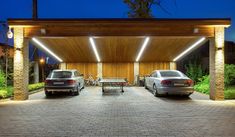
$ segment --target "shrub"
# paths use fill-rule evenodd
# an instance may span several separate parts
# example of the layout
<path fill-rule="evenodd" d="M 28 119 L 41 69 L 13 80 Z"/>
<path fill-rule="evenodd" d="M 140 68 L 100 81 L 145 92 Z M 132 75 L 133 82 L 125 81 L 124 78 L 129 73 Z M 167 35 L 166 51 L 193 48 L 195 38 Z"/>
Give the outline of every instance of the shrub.
<path fill-rule="evenodd" d="M 195 90 L 206 94 L 209 94 L 210 88 L 210 79 L 209 75 L 205 75 L 207 76 L 203 76 L 200 80 L 199 78 L 199 81 L 194 87 Z"/>
<path fill-rule="evenodd" d="M 185 65 L 186 71 L 186 75 L 190 78 L 196 83 L 199 82 L 199 78 L 202 78 L 204 74 L 204 73 L 200 64 L 195 63 L 197 62 L 191 63 L 191 62 L 187 65 Z"/>
<path fill-rule="evenodd" d="M 39 89 L 44 87 L 44 83 L 38 83 L 34 84 L 30 84 L 28 87 L 29 91 L 31 91 Z"/>
<path fill-rule="evenodd" d="M 0 89 L 0 98 L 6 98 L 12 96 L 13 92 L 13 87 L 6 87 L 8 88 L 4 88 Z"/>
<path fill-rule="evenodd" d="M 231 64 L 226 64 L 225 67 L 224 78 L 225 86 L 228 87 L 230 85 L 234 84 L 235 78 L 235 65 Z"/>
<path fill-rule="evenodd" d="M 0 88 L 2 88 L 6 86 L 6 82 L 5 79 L 6 81 L 5 77 L 6 78 L 5 75 L 5 74 L 2 70 L 1 68 L 0 71 Z"/>

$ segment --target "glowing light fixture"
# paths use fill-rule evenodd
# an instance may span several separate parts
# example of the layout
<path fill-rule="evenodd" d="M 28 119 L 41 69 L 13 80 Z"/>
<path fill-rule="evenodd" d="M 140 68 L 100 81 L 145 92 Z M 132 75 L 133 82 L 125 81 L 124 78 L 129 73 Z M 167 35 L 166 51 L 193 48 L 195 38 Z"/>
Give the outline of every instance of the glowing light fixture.
<path fill-rule="evenodd" d="M 144 42 L 138 55 L 136 59 L 136 62 L 138 62 L 143 53 L 143 52 L 146 47 L 148 43 L 150 38 L 148 37 L 146 37 Z"/>
<path fill-rule="evenodd" d="M 44 58 L 42 58 L 39 60 L 42 65 L 45 61 Z"/>
<path fill-rule="evenodd" d="M 96 47 L 94 40 L 91 36 L 89 39 L 90 42 L 96 57 L 98 62 L 100 62 L 100 58 L 98 53 Z"/>
<path fill-rule="evenodd" d="M 32 38 L 33 41 L 37 44 L 43 49 L 55 58 L 60 62 L 62 62 L 64 61 L 60 58 L 54 53 L 43 44 L 37 39 L 36 38 Z"/>
<path fill-rule="evenodd" d="M 188 48 L 176 57 L 172 60 L 175 61 L 176 61 L 185 55 L 190 51 L 201 44 L 201 43 L 207 38 L 203 37 L 201 38 Z"/>
<path fill-rule="evenodd" d="M 10 26 L 7 33 L 7 37 L 10 39 L 13 38 L 13 31 L 12 33 Z"/>

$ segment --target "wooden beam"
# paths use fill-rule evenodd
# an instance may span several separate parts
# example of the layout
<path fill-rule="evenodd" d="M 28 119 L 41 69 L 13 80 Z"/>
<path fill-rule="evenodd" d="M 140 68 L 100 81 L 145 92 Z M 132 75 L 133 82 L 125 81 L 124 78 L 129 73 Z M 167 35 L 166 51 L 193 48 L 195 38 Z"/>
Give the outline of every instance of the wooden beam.
<path fill-rule="evenodd" d="M 221 26 L 228 27 L 231 23 L 231 19 L 73 19 L 67 19 L 69 20 L 61 19 L 53 20 L 49 19 L 31 20 L 19 20 L 8 20 L 8 24 L 12 27 L 25 27 L 25 37 L 42 36 L 74 36 L 146 36 L 144 35 L 153 36 L 199 36 L 214 37 L 214 26 Z M 46 29 L 47 34 L 41 34 L 41 29 Z M 195 28 L 197 28 L 199 32 L 194 32 Z"/>

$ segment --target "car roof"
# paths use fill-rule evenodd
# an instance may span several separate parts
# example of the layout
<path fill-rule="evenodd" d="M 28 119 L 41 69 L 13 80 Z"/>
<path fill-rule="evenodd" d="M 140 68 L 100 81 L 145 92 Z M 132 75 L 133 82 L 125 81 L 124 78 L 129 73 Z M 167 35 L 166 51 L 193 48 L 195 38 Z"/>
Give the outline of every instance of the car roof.
<path fill-rule="evenodd" d="M 175 70 L 154 70 L 154 72 L 158 72 L 167 71 L 179 72 L 181 71 Z"/>
<path fill-rule="evenodd" d="M 78 70 L 72 69 L 64 69 L 66 70 L 60 69 L 56 69 L 52 71 L 73 71 L 73 72 Z"/>

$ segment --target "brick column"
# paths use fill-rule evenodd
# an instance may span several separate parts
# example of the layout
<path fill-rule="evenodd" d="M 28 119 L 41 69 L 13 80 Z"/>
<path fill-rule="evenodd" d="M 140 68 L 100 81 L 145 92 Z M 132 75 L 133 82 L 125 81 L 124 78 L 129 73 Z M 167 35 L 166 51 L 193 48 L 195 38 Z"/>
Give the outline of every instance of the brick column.
<path fill-rule="evenodd" d="M 23 30 L 23 28 L 17 27 L 18 28 L 14 28 L 14 100 L 24 100 L 28 99 L 28 61 L 29 63 L 28 55 L 29 51 L 28 46 L 28 39 L 24 39 Z"/>
<path fill-rule="evenodd" d="M 215 100 L 224 100 L 224 28 L 222 27 L 216 27 L 215 30 L 215 38 L 211 38 L 210 41 L 210 99 Z"/>

